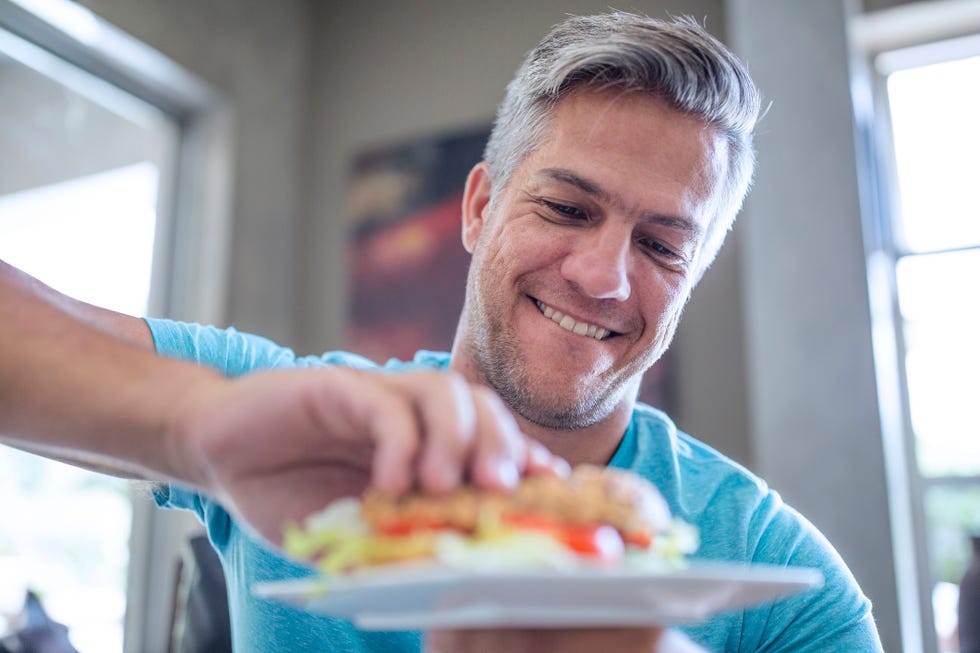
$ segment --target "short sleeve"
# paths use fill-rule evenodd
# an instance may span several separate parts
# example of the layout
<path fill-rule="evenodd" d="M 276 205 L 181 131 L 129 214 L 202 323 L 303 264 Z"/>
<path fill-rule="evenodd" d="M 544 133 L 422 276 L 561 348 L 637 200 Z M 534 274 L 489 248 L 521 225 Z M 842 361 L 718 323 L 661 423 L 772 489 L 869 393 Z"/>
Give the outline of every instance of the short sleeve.
<path fill-rule="evenodd" d="M 193 362 L 210 367 L 229 377 L 236 377 L 257 369 L 296 366 L 296 357 L 293 351 L 262 337 L 240 332 L 234 328 L 221 329 L 211 326 L 166 320 L 146 319 L 157 353 L 164 356 Z"/>
<path fill-rule="evenodd" d="M 193 362 L 213 368 L 228 377 L 237 377 L 260 369 L 277 368 L 304 368 L 333 366 L 363 369 L 378 369 L 378 365 L 369 359 L 343 351 L 329 351 L 322 354 L 298 357 L 292 349 L 277 344 L 266 338 L 238 331 L 235 327 L 221 328 L 192 323 L 155 319 L 146 319 L 157 353 L 164 356 Z"/>
<path fill-rule="evenodd" d="M 223 550 L 227 544 L 231 529 L 231 520 L 227 512 L 216 503 L 194 491 L 186 489 L 178 485 L 168 484 L 155 484 L 152 490 L 153 499 L 160 508 L 187 510 L 195 514 L 206 528 L 209 538 L 219 550 Z"/>
<path fill-rule="evenodd" d="M 800 514 L 782 502 L 777 493 L 770 491 L 754 512 L 749 537 L 758 536 L 751 563 L 820 569 L 825 579 L 822 586 L 746 612 L 746 633 L 759 633 L 760 641 L 743 643 L 743 650 L 763 650 L 781 653 L 877 653 L 882 650 L 872 615 L 870 602 L 863 594 L 843 560 L 822 534 Z"/>

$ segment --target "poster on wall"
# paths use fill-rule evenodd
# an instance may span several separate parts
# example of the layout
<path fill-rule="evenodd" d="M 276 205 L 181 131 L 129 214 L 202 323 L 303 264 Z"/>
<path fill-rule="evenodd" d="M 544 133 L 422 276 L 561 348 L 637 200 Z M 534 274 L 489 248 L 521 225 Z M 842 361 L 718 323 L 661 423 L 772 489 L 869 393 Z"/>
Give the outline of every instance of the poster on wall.
<path fill-rule="evenodd" d="M 418 349 L 449 351 L 463 302 L 469 255 L 460 242 L 462 192 L 468 172 L 481 158 L 490 127 L 483 127 L 413 140 L 360 153 L 353 163 L 349 205 L 351 209 L 349 265 L 350 273 L 348 347 L 380 363 L 390 358 L 410 359 Z"/>
<path fill-rule="evenodd" d="M 348 264 L 350 273 L 348 341 L 346 347 L 381 364 L 391 358 L 409 360 L 418 349 L 449 351 L 463 303 L 469 255 L 461 244 L 461 206 L 464 183 L 469 171 L 481 158 L 490 127 L 480 127 L 420 138 L 364 151 L 353 160 L 349 204 L 351 208 Z M 670 355 L 664 357 L 646 374 L 640 394 L 641 400 L 669 411 L 673 409 L 674 385 Z"/>

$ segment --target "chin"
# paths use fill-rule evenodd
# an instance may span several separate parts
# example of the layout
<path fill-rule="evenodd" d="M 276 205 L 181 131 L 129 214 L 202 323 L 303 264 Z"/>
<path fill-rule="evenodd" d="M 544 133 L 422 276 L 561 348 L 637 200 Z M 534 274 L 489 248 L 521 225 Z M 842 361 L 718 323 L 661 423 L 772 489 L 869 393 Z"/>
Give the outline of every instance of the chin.
<path fill-rule="evenodd" d="M 511 405 L 523 418 L 536 425 L 557 430 L 576 430 L 590 427 L 606 419 L 621 401 L 623 393 L 606 391 L 602 393 L 578 394 L 572 397 L 533 397 L 525 392 Z"/>

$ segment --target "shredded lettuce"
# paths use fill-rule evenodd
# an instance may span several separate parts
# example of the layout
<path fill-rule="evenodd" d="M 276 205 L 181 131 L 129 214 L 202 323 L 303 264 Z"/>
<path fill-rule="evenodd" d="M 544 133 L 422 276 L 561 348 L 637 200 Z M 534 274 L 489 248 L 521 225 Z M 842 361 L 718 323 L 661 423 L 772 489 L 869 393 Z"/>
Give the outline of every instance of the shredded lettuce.
<path fill-rule="evenodd" d="M 581 564 L 581 558 L 545 532 L 515 528 L 503 522 L 498 511 L 484 510 L 478 515 L 476 531 L 470 535 L 447 530 L 422 530 L 408 535 L 392 536 L 374 534 L 361 514 L 360 502 L 355 499 L 343 499 L 308 517 L 302 525 L 291 524 L 285 529 L 283 547 L 287 554 L 301 560 L 314 561 L 318 570 L 329 576 L 360 567 L 384 564 L 419 558 L 431 558 L 448 567 L 466 570 L 568 569 Z M 628 549 L 623 564 L 631 568 L 649 570 L 670 570 L 683 568 L 685 557 L 698 548 L 698 530 L 676 518 L 670 529 L 657 535 L 648 550 L 638 551 Z"/>
<path fill-rule="evenodd" d="M 692 554 L 698 549 L 700 542 L 697 528 L 675 517 L 670 528 L 656 535 L 649 549 L 643 550 L 628 550 L 623 564 L 633 569 L 649 571 L 671 571 L 685 568 L 687 557 Z"/>
<path fill-rule="evenodd" d="M 450 532 L 441 533 L 436 540 L 435 546 L 436 560 L 448 567 L 465 570 L 498 571 L 533 568 L 552 569 L 572 568 L 577 562 L 576 556 L 555 539 L 542 532 L 513 530 L 499 531 L 492 537 L 476 538 Z"/>

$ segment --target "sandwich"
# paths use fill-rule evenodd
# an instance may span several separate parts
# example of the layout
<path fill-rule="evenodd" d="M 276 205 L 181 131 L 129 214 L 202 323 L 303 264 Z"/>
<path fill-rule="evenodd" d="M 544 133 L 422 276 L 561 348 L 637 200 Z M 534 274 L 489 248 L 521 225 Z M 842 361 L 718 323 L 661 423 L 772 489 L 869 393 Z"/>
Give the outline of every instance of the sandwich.
<path fill-rule="evenodd" d="M 697 533 L 690 525 L 673 518 L 664 498 L 650 482 L 628 471 L 585 465 L 576 467 L 567 478 L 537 474 L 523 479 L 513 491 L 491 491 L 465 486 L 444 494 L 413 493 L 396 498 L 372 489 L 359 498 L 344 498 L 285 530 L 283 546 L 288 555 L 313 563 L 321 572 L 330 575 L 385 565 L 417 561 L 432 562 L 452 568 L 484 569 L 569 568 L 584 565 L 626 565 L 672 569 L 683 566 L 685 557 L 697 548 Z"/>

